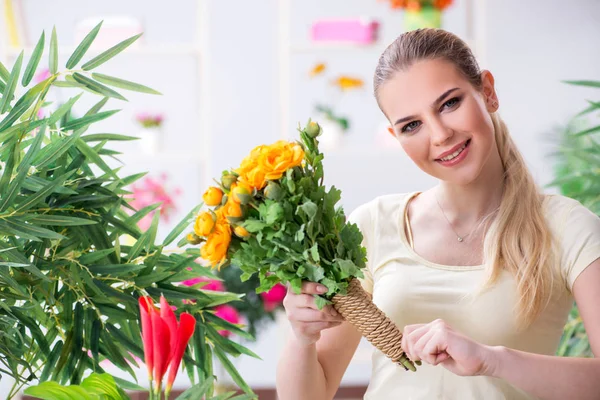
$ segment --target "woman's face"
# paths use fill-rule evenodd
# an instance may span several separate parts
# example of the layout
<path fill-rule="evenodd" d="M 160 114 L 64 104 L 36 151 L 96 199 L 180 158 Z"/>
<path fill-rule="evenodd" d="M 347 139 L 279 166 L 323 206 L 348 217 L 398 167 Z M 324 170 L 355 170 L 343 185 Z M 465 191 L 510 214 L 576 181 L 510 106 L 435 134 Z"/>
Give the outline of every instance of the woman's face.
<path fill-rule="evenodd" d="M 470 184 L 479 176 L 496 148 L 493 124 L 489 113 L 497 111 L 498 105 L 495 93 L 493 76 L 487 71 L 482 72 L 482 91 L 477 90 L 457 69 L 452 63 L 442 59 L 418 61 L 405 71 L 399 71 L 379 88 L 379 102 L 381 107 L 391 124 L 390 132 L 396 137 L 407 154 L 419 168 L 428 174 L 447 182 L 462 185 Z"/>

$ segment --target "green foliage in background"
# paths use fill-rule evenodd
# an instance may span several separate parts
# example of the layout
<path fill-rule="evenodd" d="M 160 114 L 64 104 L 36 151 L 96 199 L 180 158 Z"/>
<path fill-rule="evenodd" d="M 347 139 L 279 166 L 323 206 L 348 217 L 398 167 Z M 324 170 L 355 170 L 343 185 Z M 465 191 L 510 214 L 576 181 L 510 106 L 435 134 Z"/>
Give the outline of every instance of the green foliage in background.
<path fill-rule="evenodd" d="M 126 100 L 118 89 L 157 94 L 154 90 L 139 84 L 99 73 L 96 69 L 131 45 L 140 35 L 134 36 L 91 58 L 86 53 L 100 29 L 100 23 L 83 40 L 67 60 L 59 60 L 57 33 L 53 29 L 49 42 L 49 77 L 36 85 L 29 85 L 44 55 L 46 36 L 42 34 L 26 65 L 22 51 L 10 70 L 0 63 L 0 375 L 17 380 L 8 397 L 33 380 L 79 384 L 89 371 L 104 372 L 101 363 L 104 359 L 134 376 L 135 355 L 143 360 L 137 298 L 145 293 L 156 299 L 162 294 L 180 311 L 192 312 L 198 322 L 183 363 L 192 382 L 209 382 L 207 393 L 212 393 L 213 357 L 218 358 L 238 385 L 248 393 L 252 392 L 227 357 L 255 354 L 219 334 L 217 330 L 226 329 L 243 337 L 250 337 L 242 329 L 218 318 L 208 311 L 211 307 L 239 299 L 239 295 L 204 291 L 177 285 L 180 281 L 201 275 L 214 276 L 195 261 L 199 255 L 198 249 L 168 250 L 194 218 L 199 206 L 188 214 L 160 244 L 156 240 L 159 212 L 155 214 L 150 228 L 142 233 L 136 223 L 159 207 L 158 203 L 140 210 L 133 209 L 123 196 L 129 193 L 126 188 L 145 174 L 122 176 L 107 163 L 107 158 L 119 153 L 109 148 L 109 143 L 132 137 L 94 131 L 94 124 L 118 113 L 117 109 L 106 109 L 109 99 Z M 45 117 L 38 117 L 39 108 L 47 105 L 48 94 L 62 86 L 82 90 Z M 99 101 L 78 118 L 70 115 L 82 96 L 97 96 Z M 132 245 L 125 245 L 119 242 L 126 234 L 135 239 Z M 136 387 L 116 378 L 117 383 L 126 389 Z"/>
<path fill-rule="evenodd" d="M 555 161 L 555 179 L 549 186 L 558 188 L 563 195 L 577 200 L 596 214 L 600 216 L 600 125 L 597 117 L 600 110 L 600 101 L 589 101 L 589 106 L 579 114 L 561 131 L 558 150 L 553 154 Z M 592 353 L 587 335 L 580 314 L 575 304 L 570 313 L 557 353 L 562 356 L 591 357 Z M 600 88 L 600 81 L 567 81 L 568 84 L 593 88 Z M 591 119 L 592 127 L 582 128 L 589 125 Z"/>

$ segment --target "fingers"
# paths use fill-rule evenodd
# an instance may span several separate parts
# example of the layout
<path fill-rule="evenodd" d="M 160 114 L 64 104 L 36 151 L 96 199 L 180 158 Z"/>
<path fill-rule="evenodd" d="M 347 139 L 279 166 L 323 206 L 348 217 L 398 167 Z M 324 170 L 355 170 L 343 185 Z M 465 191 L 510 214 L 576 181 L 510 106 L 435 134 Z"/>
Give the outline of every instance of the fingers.
<path fill-rule="evenodd" d="M 404 330 L 404 335 L 402 341 L 402 346 L 407 355 L 411 360 L 416 361 L 421 359 L 430 364 L 436 365 L 446 360 L 451 357 L 446 353 L 448 332 L 451 329 L 441 320 L 437 320 L 427 324 L 423 324 L 406 326 Z"/>
<path fill-rule="evenodd" d="M 328 290 L 326 286 L 313 282 L 304 281 L 302 284 L 302 288 L 301 292 L 304 294 L 323 294 L 327 292 Z"/>
<path fill-rule="evenodd" d="M 323 310 L 317 310 L 310 308 L 293 308 L 287 311 L 287 316 L 291 321 L 300 322 L 342 322 L 343 318 L 330 306 L 326 306 Z M 333 311 L 335 314 L 333 316 Z"/>

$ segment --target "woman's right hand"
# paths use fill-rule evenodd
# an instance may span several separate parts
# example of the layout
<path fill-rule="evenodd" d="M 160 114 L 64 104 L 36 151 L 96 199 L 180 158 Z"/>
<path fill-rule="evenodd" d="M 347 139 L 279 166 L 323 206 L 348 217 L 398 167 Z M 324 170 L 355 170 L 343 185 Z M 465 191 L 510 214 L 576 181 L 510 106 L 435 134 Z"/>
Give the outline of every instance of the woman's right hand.
<path fill-rule="evenodd" d="M 286 313 L 298 342 L 302 345 L 307 346 L 311 345 L 317 342 L 321 335 L 321 331 L 327 329 L 340 325 L 344 320 L 342 316 L 330 305 L 325 306 L 322 310 L 318 309 L 313 295 L 326 293 L 327 288 L 323 285 L 312 282 L 303 282 L 300 294 L 296 294 L 289 288 L 283 302 Z"/>

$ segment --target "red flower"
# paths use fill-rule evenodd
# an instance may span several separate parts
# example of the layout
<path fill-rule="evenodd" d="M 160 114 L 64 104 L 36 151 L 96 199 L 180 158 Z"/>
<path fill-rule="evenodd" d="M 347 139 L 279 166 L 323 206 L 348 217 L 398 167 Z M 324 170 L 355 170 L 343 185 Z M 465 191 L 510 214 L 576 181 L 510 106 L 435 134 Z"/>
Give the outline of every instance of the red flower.
<path fill-rule="evenodd" d="M 259 295 L 262 297 L 264 303 L 264 307 L 267 312 L 273 311 L 276 307 L 280 305 L 285 297 L 287 292 L 287 288 L 283 285 L 278 283 L 272 289 L 267 292 L 264 292 Z"/>
<path fill-rule="evenodd" d="M 165 392 L 167 399 L 188 343 L 194 331 L 196 322 L 195 318 L 187 313 L 181 313 L 179 325 L 173 309 L 162 295 L 160 301 L 161 307 L 160 311 L 155 307 L 151 297 L 140 297 L 139 302 L 141 317 L 144 353 L 150 381 L 155 380 L 155 394 L 160 392 L 164 376 L 169 368 L 169 373 Z"/>
<path fill-rule="evenodd" d="M 233 324 L 238 324 L 240 321 L 240 317 L 238 311 L 233 307 L 229 305 L 220 305 L 215 308 L 215 315 Z M 220 330 L 219 332 L 222 336 L 226 337 L 230 336 L 231 332 L 227 330 Z"/>

